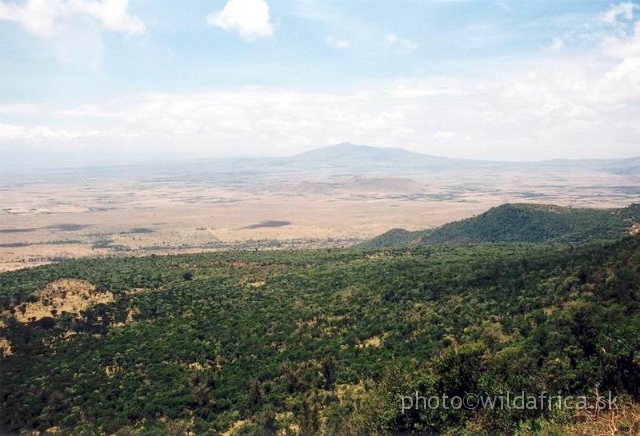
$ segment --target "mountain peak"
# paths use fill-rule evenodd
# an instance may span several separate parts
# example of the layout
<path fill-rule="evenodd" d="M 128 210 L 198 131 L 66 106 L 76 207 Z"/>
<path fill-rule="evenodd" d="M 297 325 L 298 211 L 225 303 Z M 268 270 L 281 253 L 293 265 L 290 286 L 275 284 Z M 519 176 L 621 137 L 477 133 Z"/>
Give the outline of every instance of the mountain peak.
<path fill-rule="evenodd" d="M 336 144 L 315 149 L 291 157 L 294 161 L 311 163 L 318 165 L 337 167 L 345 167 L 370 170 L 374 169 L 405 168 L 409 167 L 414 168 L 419 167 L 423 169 L 429 168 L 434 170 L 450 163 L 451 159 L 422 154 L 399 148 L 381 147 L 355 144 L 350 142 Z"/>
<path fill-rule="evenodd" d="M 311 151 L 320 151 L 324 150 L 328 151 L 335 150 L 357 150 L 364 151 L 369 150 L 373 151 L 380 150 L 402 150 L 398 148 L 379 147 L 366 145 L 355 144 L 347 141 L 332 145 L 325 146 Z"/>

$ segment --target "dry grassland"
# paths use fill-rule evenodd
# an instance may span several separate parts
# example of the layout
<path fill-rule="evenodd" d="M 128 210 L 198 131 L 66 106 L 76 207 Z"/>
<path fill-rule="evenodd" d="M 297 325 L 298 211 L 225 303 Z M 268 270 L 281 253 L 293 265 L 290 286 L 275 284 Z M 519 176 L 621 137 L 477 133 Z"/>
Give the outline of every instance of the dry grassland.
<path fill-rule="evenodd" d="M 65 179 L 53 182 L 36 179 L 25 182 L 0 181 L 0 272 L 39 265 L 66 258 L 199 252 L 234 248 L 257 249 L 270 248 L 335 247 L 346 246 L 397 227 L 412 230 L 430 228 L 478 214 L 504 202 L 530 202 L 589 207 L 624 207 L 638 199 L 639 178 L 584 170 L 560 171 L 510 171 L 469 170 L 408 175 L 402 178 L 389 176 L 332 176 L 317 180 L 258 179 L 250 183 L 232 183 L 227 180 L 190 182 L 182 180 L 157 181 L 131 177 L 94 178 L 89 180 Z"/>

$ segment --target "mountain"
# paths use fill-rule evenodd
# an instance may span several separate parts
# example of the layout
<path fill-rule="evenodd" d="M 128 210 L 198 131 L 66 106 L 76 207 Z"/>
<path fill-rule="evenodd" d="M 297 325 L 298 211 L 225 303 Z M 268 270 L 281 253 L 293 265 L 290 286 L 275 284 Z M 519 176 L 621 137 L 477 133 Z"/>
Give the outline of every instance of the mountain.
<path fill-rule="evenodd" d="M 439 160 L 451 160 L 447 158 L 440 158 L 412 152 L 400 148 L 378 147 L 354 144 L 346 142 L 344 143 L 322 147 L 289 157 L 290 160 L 309 161 L 331 163 L 338 161 L 346 162 L 360 159 L 369 160 L 381 160 L 404 161 L 412 159 L 416 159 L 431 158 Z"/>
<path fill-rule="evenodd" d="M 356 174 L 375 173 L 399 176 L 404 176 L 408 172 L 419 173 L 425 171 L 486 169 L 493 171 L 532 171 L 545 170 L 562 171 L 572 169 L 597 171 L 622 175 L 640 175 L 640 156 L 626 159 L 557 159 L 544 161 L 526 162 L 496 161 L 451 158 L 413 152 L 400 148 L 368 146 L 347 142 L 318 148 L 302 153 L 286 157 L 198 158 L 175 159 L 168 162 L 150 162 L 145 164 L 90 166 L 72 168 L 59 165 L 57 170 L 51 168 L 46 170 L 47 174 L 54 174 L 58 177 L 92 177 L 96 175 L 121 177 L 130 175 L 135 176 L 143 175 L 164 179 L 184 176 L 207 179 L 213 174 L 231 178 L 250 180 L 275 174 L 290 177 L 326 176 L 328 172 L 338 174 Z M 16 165 L 12 171 L 0 172 L 0 180 L 4 177 L 11 181 L 19 174 L 34 174 L 37 178 L 42 176 L 42 170 L 28 170 L 26 166 Z"/>
<path fill-rule="evenodd" d="M 420 166 L 426 165 L 440 167 L 457 167 L 461 164 L 466 166 L 479 167 L 503 166 L 516 168 L 527 167 L 554 168 L 565 167 L 607 170 L 611 172 L 631 173 L 640 171 L 640 156 L 623 159 L 557 159 L 527 162 L 481 160 L 452 158 L 413 152 L 397 147 L 381 147 L 355 144 L 348 142 L 338 144 L 322 147 L 288 157 L 280 158 L 280 163 L 296 163 L 317 164 L 347 167 L 354 164 L 372 163 L 377 164 Z"/>
<path fill-rule="evenodd" d="M 341 168 L 365 168 L 369 169 L 384 168 L 388 169 L 401 167 L 433 169 L 441 169 L 458 167 L 462 164 L 467 165 L 483 165 L 485 162 L 435 156 L 408 151 L 400 148 L 375 147 L 363 145 L 357 145 L 346 142 L 340 144 L 319 148 L 283 159 L 288 162 L 300 165 Z"/>
<path fill-rule="evenodd" d="M 563 242 L 580 243 L 598 239 L 616 239 L 628 234 L 635 225 L 640 222 L 640 203 L 621 209 L 601 209 L 573 208 L 536 204 L 505 204 L 493 208 L 480 215 L 456 222 L 450 223 L 436 229 L 419 231 L 408 231 L 401 229 L 393 229 L 364 243 L 363 246 L 372 248 L 385 247 L 397 247 L 424 244 L 474 243 L 491 242 Z"/>
<path fill-rule="evenodd" d="M 640 175 L 640 156 L 626 159 L 616 160 L 609 163 L 608 167 L 608 171 L 616 174 L 627 175 Z"/>

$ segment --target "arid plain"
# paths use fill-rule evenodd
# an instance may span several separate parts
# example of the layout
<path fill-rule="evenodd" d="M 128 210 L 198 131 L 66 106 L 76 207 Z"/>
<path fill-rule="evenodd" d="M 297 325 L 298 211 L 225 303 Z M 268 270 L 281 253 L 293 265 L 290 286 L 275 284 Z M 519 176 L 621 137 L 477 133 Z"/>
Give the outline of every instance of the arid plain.
<path fill-rule="evenodd" d="M 131 256 L 236 249 L 316 248 L 349 246 L 393 228 L 413 230 L 430 228 L 478 214 L 494 206 L 509 202 L 533 202 L 579 207 L 621 207 L 640 201 L 640 176 L 636 168 L 620 168 L 619 162 L 559 162 L 535 164 L 476 163 L 464 161 L 417 162 L 403 150 L 389 149 L 389 156 L 372 155 L 367 147 L 343 145 L 326 148 L 299 160 L 221 160 L 183 164 L 2 173 L 0 177 L 0 272 L 44 264 L 67 258 L 110 256 Z M 339 156 L 339 165 L 333 162 L 336 150 L 348 152 Z"/>

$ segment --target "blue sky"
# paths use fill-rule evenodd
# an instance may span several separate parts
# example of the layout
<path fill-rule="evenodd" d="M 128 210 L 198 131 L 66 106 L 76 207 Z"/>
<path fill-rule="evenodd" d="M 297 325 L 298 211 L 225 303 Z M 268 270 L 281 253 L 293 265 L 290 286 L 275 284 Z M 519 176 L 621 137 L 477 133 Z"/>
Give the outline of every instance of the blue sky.
<path fill-rule="evenodd" d="M 545 0 L 541 1 L 427 0 L 223 0 L 201 1 L 131 0 L 0 0 L 0 151 L 6 166 L 119 163 L 166 159 L 232 156 L 283 156 L 343 141 L 372 145 L 401 147 L 429 154 L 482 159 L 516 160 L 628 157 L 640 154 L 640 28 L 638 3 L 630 2 Z"/>

